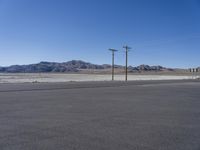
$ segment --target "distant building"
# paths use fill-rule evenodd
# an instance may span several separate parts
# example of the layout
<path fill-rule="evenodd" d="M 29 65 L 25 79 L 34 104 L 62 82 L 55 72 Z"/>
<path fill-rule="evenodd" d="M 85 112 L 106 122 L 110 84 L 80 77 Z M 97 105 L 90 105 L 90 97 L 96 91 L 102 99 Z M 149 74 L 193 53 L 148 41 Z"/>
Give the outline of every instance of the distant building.
<path fill-rule="evenodd" d="M 200 68 L 190 68 L 189 71 L 192 72 L 200 72 Z"/>

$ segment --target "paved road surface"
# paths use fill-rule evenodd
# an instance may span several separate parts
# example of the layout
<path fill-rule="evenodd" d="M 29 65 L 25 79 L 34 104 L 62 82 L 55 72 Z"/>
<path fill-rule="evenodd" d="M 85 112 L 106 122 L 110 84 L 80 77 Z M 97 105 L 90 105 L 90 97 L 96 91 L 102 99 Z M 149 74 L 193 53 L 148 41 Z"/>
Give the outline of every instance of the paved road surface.
<path fill-rule="evenodd" d="M 137 81 L 128 83 L 120 82 L 112 82 L 54 83 L 18 84 L 0 84 L 0 150 L 200 150 L 200 82 L 196 81 Z"/>

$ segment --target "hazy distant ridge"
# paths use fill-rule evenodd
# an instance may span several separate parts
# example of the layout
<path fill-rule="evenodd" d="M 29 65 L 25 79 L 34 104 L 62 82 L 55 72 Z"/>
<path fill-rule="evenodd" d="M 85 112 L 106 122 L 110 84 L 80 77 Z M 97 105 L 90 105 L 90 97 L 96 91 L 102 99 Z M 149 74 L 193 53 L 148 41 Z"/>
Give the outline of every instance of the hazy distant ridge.
<path fill-rule="evenodd" d="M 93 64 L 88 62 L 86 62 L 79 60 L 74 60 L 70 61 L 61 63 L 53 62 L 41 62 L 36 64 L 24 65 L 15 65 L 7 67 L 0 67 L 0 72 L 3 73 L 30 73 L 49 72 L 78 72 L 81 70 L 91 69 L 95 69 L 100 70 L 98 69 L 104 70 L 102 69 L 107 69 L 111 68 L 111 65 L 106 64 L 100 65 Z M 133 67 L 134 66 L 129 66 L 129 70 L 130 72 L 135 71 L 159 71 L 168 70 L 173 71 L 173 69 L 166 68 L 161 66 L 155 66 L 143 65 L 139 65 L 141 66 Z M 123 70 L 124 66 L 116 65 L 115 68 L 119 68 Z"/>

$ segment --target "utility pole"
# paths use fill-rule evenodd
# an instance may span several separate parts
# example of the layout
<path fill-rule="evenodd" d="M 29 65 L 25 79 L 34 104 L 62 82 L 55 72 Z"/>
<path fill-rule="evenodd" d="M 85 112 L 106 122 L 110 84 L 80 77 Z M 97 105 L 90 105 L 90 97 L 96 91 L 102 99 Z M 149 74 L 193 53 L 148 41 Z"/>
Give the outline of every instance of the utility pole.
<path fill-rule="evenodd" d="M 114 81 L 114 53 L 118 51 L 118 50 L 113 49 L 109 49 L 112 53 L 112 81 Z"/>
<path fill-rule="evenodd" d="M 127 81 L 128 80 L 127 75 L 128 77 L 128 52 L 130 51 L 131 47 L 125 46 L 122 47 L 125 49 L 126 55 L 126 62 L 125 75 L 125 81 Z"/>

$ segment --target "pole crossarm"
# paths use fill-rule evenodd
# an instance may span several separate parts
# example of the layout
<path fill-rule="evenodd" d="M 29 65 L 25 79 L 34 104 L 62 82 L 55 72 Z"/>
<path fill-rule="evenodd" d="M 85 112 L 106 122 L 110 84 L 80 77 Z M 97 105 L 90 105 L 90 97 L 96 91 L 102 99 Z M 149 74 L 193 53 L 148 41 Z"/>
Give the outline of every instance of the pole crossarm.
<path fill-rule="evenodd" d="M 132 49 L 131 47 L 127 46 L 123 46 L 123 49 L 124 47 L 127 51 L 131 51 L 129 50 Z"/>
<path fill-rule="evenodd" d="M 109 50 L 113 52 L 117 52 L 118 50 L 110 48 Z"/>

